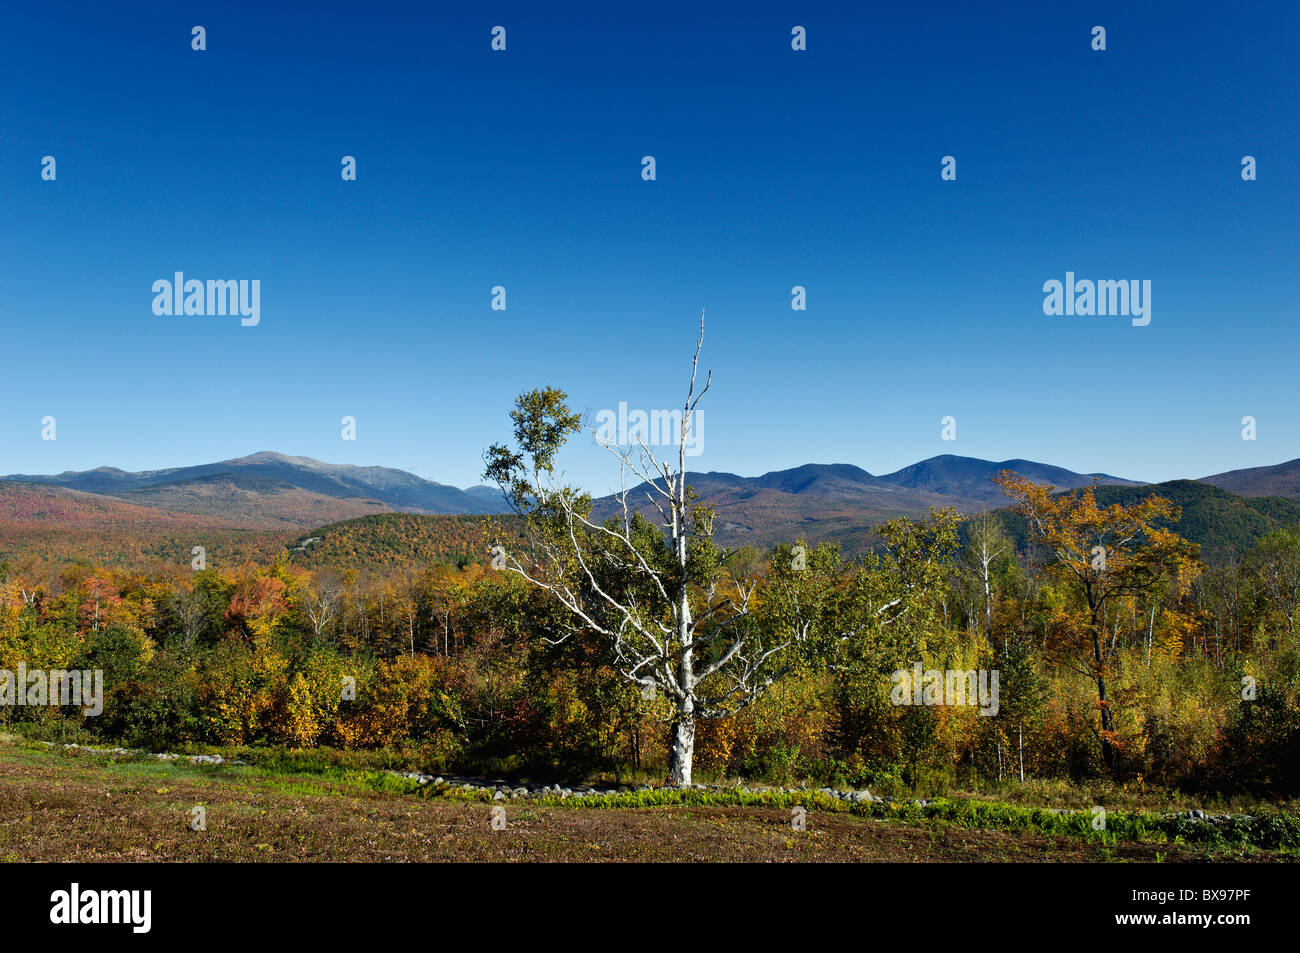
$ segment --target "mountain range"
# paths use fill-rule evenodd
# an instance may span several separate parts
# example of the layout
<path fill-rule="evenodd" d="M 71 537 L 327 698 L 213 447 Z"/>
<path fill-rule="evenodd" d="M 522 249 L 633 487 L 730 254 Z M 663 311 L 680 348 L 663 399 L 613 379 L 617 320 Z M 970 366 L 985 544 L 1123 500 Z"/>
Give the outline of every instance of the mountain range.
<path fill-rule="evenodd" d="M 485 485 L 462 489 L 430 481 L 399 469 L 323 463 L 313 459 L 263 451 L 244 457 L 209 464 L 132 473 L 111 467 L 49 475 L 12 475 L 0 478 L 0 482 L 38 484 L 94 494 L 165 511 L 227 518 L 242 523 L 307 527 L 329 521 L 382 512 L 408 512 L 430 514 L 496 513 L 506 509 L 499 490 Z"/>
<path fill-rule="evenodd" d="M 507 509 L 498 489 L 481 485 L 463 489 L 423 479 L 401 469 L 331 464 L 308 458 L 263 451 L 244 457 L 202 465 L 133 473 L 110 467 L 48 475 L 0 476 L 0 555 L 32 547 L 19 544 L 26 533 L 47 540 L 59 527 L 86 532 L 164 533 L 165 546 L 200 529 L 293 536 L 326 525 L 390 512 L 442 516 L 504 513 Z M 848 551 L 862 550 L 873 526 L 895 516 L 922 514 L 931 506 L 974 512 L 1002 508 L 1007 501 L 991 477 L 1004 468 L 1063 490 L 1098 484 L 1124 496 L 1148 484 L 1103 473 L 1083 473 L 1019 458 L 1000 462 L 943 454 L 879 477 L 851 464 L 810 464 L 748 478 L 725 472 L 689 473 L 688 481 L 717 511 L 716 533 L 721 544 L 766 546 L 798 537 L 838 542 Z M 1228 504 L 1228 499 L 1261 497 L 1300 501 L 1300 459 L 1281 464 L 1216 474 L 1193 481 L 1175 481 L 1182 497 L 1215 513 L 1233 512 L 1233 526 L 1266 527 L 1290 517 L 1291 509 L 1278 503 Z M 618 504 L 612 496 L 596 500 L 596 515 L 615 513 Z M 647 485 L 633 489 L 629 499 L 646 504 Z"/>
<path fill-rule="evenodd" d="M 872 526 L 893 517 L 924 513 L 928 507 L 953 507 L 964 513 L 1001 507 L 1007 501 L 992 477 L 1005 468 L 1064 490 L 1098 484 L 1134 486 L 1137 482 L 1101 473 L 1081 474 L 1061 468 L 1019 459 L 997 462 L 944 454 L 879 477 L 849 464 L 809 464 L 752 478 L 717 472 L 688 473 L 688 484 L 716 509 L 715 535 L 726 546 L 746 544 L 763 547 L 798 537 L 840 543 L 847 551 L 859 550 Z M 644 484 L 631 490 L 628 501 L 649 514 L 653 508 L 648 501 L 649 487 Z M 596 501 L 595 514 L 602 517 L 617 511 L 618 503 L 612 496 Z"/>

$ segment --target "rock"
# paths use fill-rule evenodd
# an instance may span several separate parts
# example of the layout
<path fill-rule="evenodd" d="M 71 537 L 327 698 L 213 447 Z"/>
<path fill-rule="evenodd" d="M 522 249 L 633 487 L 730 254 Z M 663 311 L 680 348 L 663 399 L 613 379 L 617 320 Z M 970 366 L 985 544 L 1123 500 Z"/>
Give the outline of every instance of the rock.
<path fill-rule="evenodd" d="M 498 790 L 493 794 L 493 800 L 504 800 L 508 798 L 502 791 Z"/>

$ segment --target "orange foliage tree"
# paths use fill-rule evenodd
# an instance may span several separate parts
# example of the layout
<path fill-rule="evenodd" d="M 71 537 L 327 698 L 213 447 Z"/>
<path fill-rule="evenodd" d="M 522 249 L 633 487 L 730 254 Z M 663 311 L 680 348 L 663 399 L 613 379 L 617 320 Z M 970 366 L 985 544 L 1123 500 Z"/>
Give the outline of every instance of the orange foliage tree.
<path fill-rule="evenodd" d="M 1113 715 L 1107 695 L 1107 653 L 1103 650 L 1108 606 L 1127 595 L 1147 595 L 1167 581 L 1185 589 L 1199 567 L 1199 547 L 1157 523 L 1178 521 L 1182 511 L 1168 500 L 1154 494 L 1134 504 L 1098 507 L 1092 486 L 1073 493 L 1053 495 L 1053 486 L 1038 484 L 1011 471 L 1001 471 L 994 479 L 1026 518 L 1031 535 L 1052 555 L 1048 571 L 1079 598 L 1077 610 L 1060 612 L 1048 629 L 1063 657 L 1083 662 L 1084 672 L 1096 683 L 1101 723 L 1102 756 L 1108 771 L 1115 770 Z"/>

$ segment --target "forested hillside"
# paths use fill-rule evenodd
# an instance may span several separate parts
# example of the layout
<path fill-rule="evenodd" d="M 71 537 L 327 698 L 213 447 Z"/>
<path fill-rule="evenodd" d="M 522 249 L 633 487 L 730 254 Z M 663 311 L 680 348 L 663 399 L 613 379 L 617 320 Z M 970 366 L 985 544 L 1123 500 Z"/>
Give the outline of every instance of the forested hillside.
<path fill-rule="evenodd" d="M 1182 509 L 1177 521 L 1159 521 L 1201 547 L 1202 559 L 1211 566 L 1218 566 L 1244 555 L 1270 532 L 1300 523 L 1300 502 L 1278 497 L 1242 497 L 1205 483 L 1186 479 L 1145 486 L 1099 486 L 1094 493 L 1099 506 L 1129 505 L 1155 492 Z M 1023 551 L 1028 539 L 1028 531 L 1022 516 L 1007 508 L 999 514 Z"/>
<path fill-rule="evenodd" d="M 508 534 L 520 522 L 517 516 L 438 516 L 392 513 L 369 516 L 330 524 L 302 535 L 289 544 L 289 552 L 294 564 L 315 568 L 327 566 L 378 569 L 407 566 L 487 564 L 490 560 L 490 541 L 503 531 Z"/>
<path fill-rule="evenodd" d="M 248 522 L 190 513 L 178 513 L 59 487 L 0 482 L 0 563 L 41 565 L 56 573 L 65 563 L 143 569 L 190 564 L 192 547 L 203 546 L 210 557 L 226 562 L 272 558 L 292 538 L 289 532 Z"/>

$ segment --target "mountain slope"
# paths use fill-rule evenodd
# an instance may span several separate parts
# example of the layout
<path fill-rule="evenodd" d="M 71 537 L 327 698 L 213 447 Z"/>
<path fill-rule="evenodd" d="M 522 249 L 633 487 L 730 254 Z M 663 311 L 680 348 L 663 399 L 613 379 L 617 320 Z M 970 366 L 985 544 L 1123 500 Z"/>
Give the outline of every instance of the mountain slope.
<path fill-rule="evenodd" d="M 266 558 L 283 549 L 285 537 L 257 523 L 191 513 L 174 512 L 62 487 L 0 482 L 0 563 L 32 561 L 56 567 L 70 563 L 102 564 L 144 569 L 160 564 L 187 568 L 193 546 L 202 545 L 213 562 L 239 561 L 248 558 Z"/>
<path fill-rule="evenodd" d="M 498 492 L 479 486 L 468 491 L 426 480 L 399 469 L 336 464 L 264 451 L 240 458 L 196 466 L 131 473 L 107 466 L 84 472 L 70 471 L 55 475 L 12 475 L 4 480 L 52 485 L 125 499 L 153 500 L 164 506 L 174 505 L 194 511 L 247 519 L 270 519 L 304 526 L 320 524 L 318 518 L 301 519 L 301 511 L 315 506 L 320 515 L 339 519 L 370 512 L 393 510 L 443 514 L 501 512 L 507 509 Z M 289 489 L 355 504 L 330 513 L 314 499 L 290 494 Z M 254 496 L 267 491 L 283 505 L 277 507 L 272 499 L 254 502 Z"/>
<path fill-rule="evenodd" d="M 191 515 L 162 511 L 154 507 L 127 502 L 110 497 L 60 487 L 34 486 L 0 481 L 0 526 L 39 526 L 72 529 L 112 526 L 126 529 L 163 526 L 183 529 L 207 524 Z"/>
<path fill-rule="evenodd" d="M 811 464 L 748 478 L 729 473 L 689 473 L 687 481 L 702 499 L 717 511 L 716 537 L 723 546 L 753 545 L 763 547 L 804 536 L 809 542 L 829 541 L 838 543 L 847 552 L 859 552 L 873 545 L 872 527 L 893 517 L 923 515 L 929 507 L 953 507 L 964 513 L 999 507 L 1006 499 L 991 477 L 1005 468 L 1066 489 L 1089 485 L 1095 480 L 1126 485 L 1136 484 L 1104 474 L 1080 474 L 1057 467 L 1021 460 L 995 462 L 949 455 L 929 459 L 880 478 L 848 464 Z M 643 484 L 629 493 L 629 500 L 649 516 L 654 510 L 645 500 L 649 485 Z M 613 496 L 596 501 L 594 513 L 602 519 L 619 511 Z"/>
<path fill-rule="evenodd" d="M 233 517 L 265 528 L 280 527 L 300 529 L 375 513 L 390 512 L 390 508 L 375 500 L 344 499 L 299 488 L 281 480 L 242 473 L 215 473 L 204 477 L 151 485 L 115 493 L 111 498 L 174 512 L 189 513 L 220 518 Z"/>
<path fill-rule="evenodd" d="M 1236 494 L 1248 497 L 1271 496 L 1300 500 L 1300 458 L 1275 465 L 1235 470 L 1201 478 L 1201 482 L 1210 484 Z"/>
<path fill-rule="evenodd" d="M 1102 486 L 1095 491 L 1099 506 L 1129 505 L 1156 493 L 1182 508 L 1181 519 L 1170 525 L 1177 533 L 1202 546 L 1202 559 L 1210 565 L 1220 565 L 1246 552 L 1264 535 L 1272 530 L 1300 523 L 1300 502 L 1277 497 L 1243 497 L 1199 481 L 1178 480 L 1143 486 Z M 1028 535 L 1024 519 L 1010 509 L 999 512 L 1010 534 L 1023 551 Z"/>
<path fill-rule="evenodd" d="M 993 481 L 993 477 L 1001 470 L 1011 470 L 1038 483 L 1046 483 L 1063 490 L 1091 485 L 1095 480 L 1101 484 L 1140 485 L 1135 481 L 1126 480 L 1103 473 L 1080 474 L 1063 468 L 1021 459 L 1014 459 L 997 462 L 952 455 L 941 455 L 920 462 L 879 478 L 884 482 L 904 488 L 923 490 L 965 500 L 973 500 L 1001 505 L 1005 498 L 1001 490 Z"/>
<path fill-rule="evenodd" d="M 474 515 L 433 515 L 398 513 L 384 513 L 324 525 L 292 541 L 287 548 L 293 562 L 313 568 L 330 567 L 345 569 L 363 566 L 369 569 L 401 567 L 426 567 L 430 565 L 487 564 L 490 560 L 490 540 L 494 538 L 488 527 L 488 521 L 499 527 L 504 538 L 515 538 L 523 520 L 515 514 L 497 517 Z"/>

